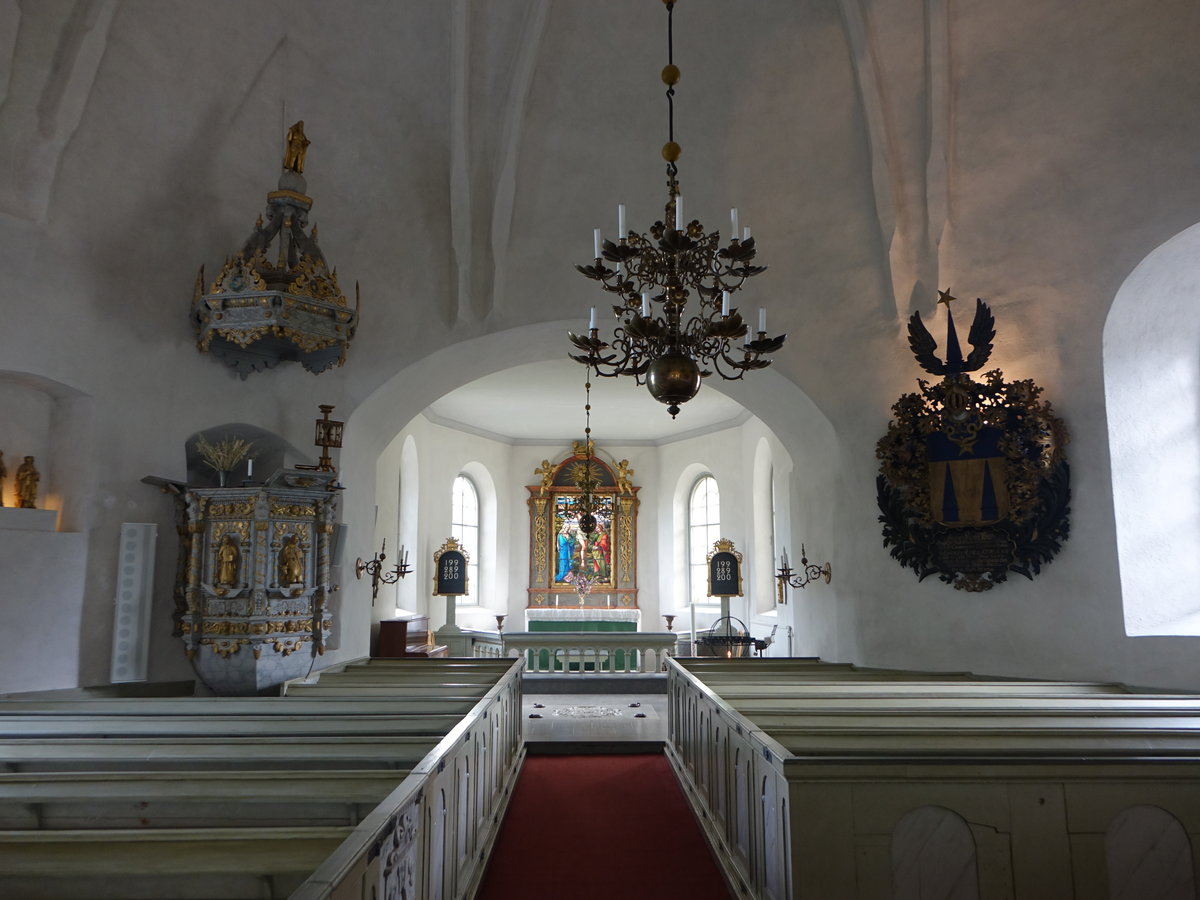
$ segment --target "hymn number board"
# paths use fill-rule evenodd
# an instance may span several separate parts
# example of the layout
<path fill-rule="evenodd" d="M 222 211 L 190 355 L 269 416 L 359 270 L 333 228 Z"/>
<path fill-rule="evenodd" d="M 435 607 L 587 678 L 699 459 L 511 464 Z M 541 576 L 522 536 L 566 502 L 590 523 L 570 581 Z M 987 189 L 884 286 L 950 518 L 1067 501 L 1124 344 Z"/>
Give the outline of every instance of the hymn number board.
<path fill-rule="evenodd" d="M 732 540 L 720 539 L 713 544 L 714 549 L 707 555 L 708 571 L 708 595 L 714 597 L 724 597 L 743 596 L 741 565 L 743 555 L 735 549 Z"/>
<path fill-rule="evenodd" d="M 468 555 L 463 551 L 455 538 L 450 537 L 434 555 L 434 596 L 463 596 L 469 593 L 467 572 Z"/>

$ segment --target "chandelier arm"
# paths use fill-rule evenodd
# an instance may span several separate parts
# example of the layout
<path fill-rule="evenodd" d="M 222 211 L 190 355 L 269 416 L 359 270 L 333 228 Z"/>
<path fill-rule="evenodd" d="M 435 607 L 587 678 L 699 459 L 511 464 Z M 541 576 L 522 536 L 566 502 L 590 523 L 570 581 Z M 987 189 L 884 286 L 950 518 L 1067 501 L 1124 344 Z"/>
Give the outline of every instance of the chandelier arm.
<path fill-rule="evenodd" d="M 721 354 L 713 359 L 713 368 L 721 378 L 729 381 L 742 380 L 746 372 L 756 367 L 752 364 L 756 360 L 738 360 L 732 357 L 727 351 L 723 350 Z M 722 363 L 730 367 L 735 374 L 727 373 Z"/>

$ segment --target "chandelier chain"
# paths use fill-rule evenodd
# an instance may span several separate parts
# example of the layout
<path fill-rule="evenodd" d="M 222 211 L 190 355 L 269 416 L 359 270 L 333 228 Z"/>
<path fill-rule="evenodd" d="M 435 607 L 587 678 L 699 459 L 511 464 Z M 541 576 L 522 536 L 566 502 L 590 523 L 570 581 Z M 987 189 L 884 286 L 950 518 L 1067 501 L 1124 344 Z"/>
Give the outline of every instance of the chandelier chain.
<path fill-rule="evenodd" d="M 673 13 L 675 0 L 665 0 L 668 16 L 668 63 L 662 73 L 668 104 L 668 140 L 661 153 L 667 163 L 668 193 L 663 219 L 654 222 L 646 233 L 625 229 L 624 206 L 619 206 L 617 240 L 603 240 L 599 228 L 594 231 L 595 256 L 593 265 L 578 265 L 577 270 L 617 298 L 611 309 L 618 322 L 611 343 L 600 338 L 593 307 L 587 335 L 567 335 L 578 352 L 570 357 L 589 368 L 589 373 L 601 377 L 632 376 L 675 416 L 680 404 L 694 397 L 703 379 L 715 372 L 726 380 L 739 380 L 748 372 L 770 365 L 767 356 L 782 347 L 786 336 L 767 337 L 764 309 L 760 308 L 757 332 L 731 303 L 731 295 L 741 290 L 746 280 L 766 270 L 754 262 L 757 247 L 748 227 L 739 233 L 737 210 L 731 210 L 731 236 L 723 247 L 720 231 L 707 232 L 699 219 L 685 220 L 677 176 L 680 148 L 674 139 L 674 88 L 680 73 L 673 61 Z"/>
<path fill-rule="evenodd" d="M 668 84 L 666 93 L 668 104 L 668 141 L 674 144 L 673 115 L 674 111 L 673 100 L 675 95 L 674 82 Z M 673 16 L 674 2 L 671 0 L 666 4 L 668 13 L 668 66 L 673 66 Z M 678 172 L 677 164 L 673 160 L 668 162 L 667 170 L 670 177 L 673 181 Z"/>

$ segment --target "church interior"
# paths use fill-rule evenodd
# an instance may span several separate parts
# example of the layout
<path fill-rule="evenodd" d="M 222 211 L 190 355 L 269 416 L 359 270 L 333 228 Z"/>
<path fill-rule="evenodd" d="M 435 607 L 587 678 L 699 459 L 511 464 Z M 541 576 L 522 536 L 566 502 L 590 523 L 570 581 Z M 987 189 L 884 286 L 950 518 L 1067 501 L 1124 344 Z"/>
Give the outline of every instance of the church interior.
<path fill-rule="evenodd" d="M 499 657 L 543 665 L 537 634 L 592 631 L 614 665 L 691 655 L 718 631 L 790 679 L 800 658 L 851 668 L 1013 682 L 1116 685 L 1136 695 L 1200 692 L 1200 180 L 1193 148 L 1200 147 L 1200 7 L 1183 1 L 991 4 L 926 0 L 722 3 L 717 0 L 290 2 L 95 0 L 33 4 L 0 0 L 0 252 L 4 273 L 0 343 L 0 698 L 185 683 L 236 705 L 292 679 L 349 678 L 402 621 L 450 660 L 469 657 L 518 731 L 521 694 Z M 652 397 L 645 365 L 616 372 L 615 355 L 694 315 L 707 336 L 683 347 L 687 365 L 711 371 L 675 401 Z M 667 274 L 645 274 L 673 240 L 723 271 L 679 311 Z M 792 872 L 752 866 L 729 882 L 737 896 L 827 896 Z M 501 807 L 523 752 L 516 732 L 490 744 L 487 813 Z M 673 764 L 698 804 L 732 805 L 682 740 Z M 994 453 L 946 428 L 955 449 L 935 459 L 934 419 L 991 433 Z M 703 705 L 705 668 L 674 667 L 670 697 Z M 737 558 L 737 590 L 713 593 L 713 551 Z M 978 410 L 956 413 L 953 384 L 969 384 Z M 737 818 L 711 844 L 738 857 Z M 1200 797 L 1176 816 L 1197 842 Z M 436 896 L 465 896 L 478 885 L 446 877 Z M 769 858 L 770 825 L 743 823 Z M 580 514 L 596 511 L 599 530 L 579 530 Z"/>

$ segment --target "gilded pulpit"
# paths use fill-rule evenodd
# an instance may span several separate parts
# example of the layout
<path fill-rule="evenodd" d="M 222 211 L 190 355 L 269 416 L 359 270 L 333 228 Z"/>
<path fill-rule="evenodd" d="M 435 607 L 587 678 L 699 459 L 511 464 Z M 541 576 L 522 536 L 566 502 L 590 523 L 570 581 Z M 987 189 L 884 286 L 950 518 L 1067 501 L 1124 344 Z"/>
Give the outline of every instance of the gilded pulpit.
<path fill-rule="evenodd" d="M 181 545 L 176 617 L 178 633 L 199 676 L 216 693 L 228 695 L 254 695 L 310 670 L 314 655 L 322 654 L 333 619 L 327 603 L 332 590 L 332 543 L 336 513 L 336 473 L 285 468 L 264 483 L 222 487 L 186 487 L 175 497 L 179 506 Z"/>

